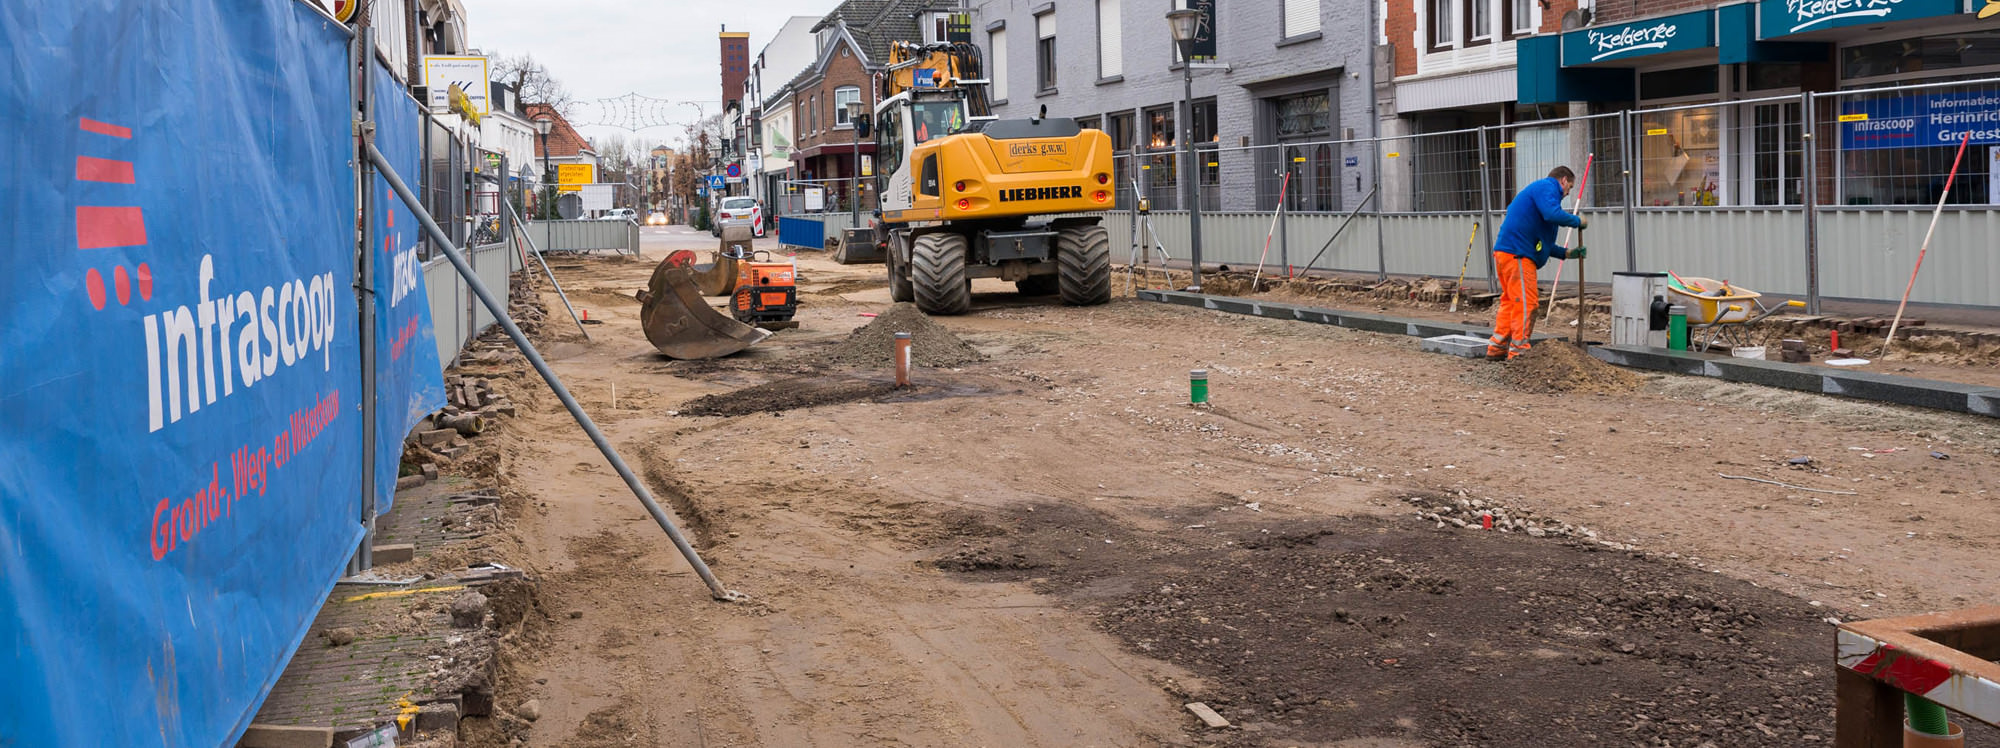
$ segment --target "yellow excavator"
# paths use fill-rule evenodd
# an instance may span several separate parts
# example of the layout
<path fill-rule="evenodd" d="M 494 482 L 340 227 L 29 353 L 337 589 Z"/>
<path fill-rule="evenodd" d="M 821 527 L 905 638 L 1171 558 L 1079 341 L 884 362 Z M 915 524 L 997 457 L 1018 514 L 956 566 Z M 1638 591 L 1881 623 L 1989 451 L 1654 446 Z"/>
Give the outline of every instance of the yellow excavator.
<path fill-rule="evenodd" d="M 970 307 L 970 280 L 983 277 L 1013 281 L 1023 295 L 1055 295 L 1070 305 L 1102 304 L 1110 299 L 1110 241 L 1096 214 L 1113 206 L 1112 146 L 1105 132 L 1080 128 L 1074 119 L 1042 116 L 1003 120 L 992 117 L 984 96 L 978 49 L 968 43 L 895 44 L 879 86 L 880 102 L 861 127 L 875 135 L 879 207 L 871 220 L 872 236 L 849 242 L 835 258 L 843 263 L 886 262 L 893 299 L 913 302 L 928 314 L 961 314 Z M 873 252 L 852 245 L 865 242 Z"/>

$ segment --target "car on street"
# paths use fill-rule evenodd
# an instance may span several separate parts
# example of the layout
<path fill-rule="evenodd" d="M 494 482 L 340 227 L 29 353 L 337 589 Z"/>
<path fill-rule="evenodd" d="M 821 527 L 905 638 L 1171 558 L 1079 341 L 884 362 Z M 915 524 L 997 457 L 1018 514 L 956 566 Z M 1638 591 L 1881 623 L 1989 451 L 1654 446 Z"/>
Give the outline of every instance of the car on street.
<path fill-rule="evenodd" d="M 751 229 L 753 236 L 761 237 L 765 234 L 763 209 L 760 202 L 752 197 L 724 197 L 711 227 L 711 233 L 719 237 L 724 226 L 746 226 Z"/>
<path fill-rule="evenodd" d="M 621 220 L 635 222 L 637 221 L 637 215 L 635 210 L 630 208 L 615 208 L 608 211 L 597 220 Z"/>
<path fill-rule="evenodd" d="M 646 221 L 646 225 L 653 226 L 663 226 L 668 225 L 669 221 L 665 213 L 656 211 L 649 214 Z"/>

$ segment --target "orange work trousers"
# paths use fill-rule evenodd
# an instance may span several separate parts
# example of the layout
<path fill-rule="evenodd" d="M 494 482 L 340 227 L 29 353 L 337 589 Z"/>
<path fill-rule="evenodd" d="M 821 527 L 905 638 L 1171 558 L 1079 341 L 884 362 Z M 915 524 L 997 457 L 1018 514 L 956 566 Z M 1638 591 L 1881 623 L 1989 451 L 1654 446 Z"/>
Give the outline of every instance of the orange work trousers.
<path fill-rule="evenodd" d="M 1495 251 L 1494 256 L 1503 294 L 1498 303 L 1493 335 L 1489 340 L 1488 356 L 1498 356 L 1504 354 L 1510 359 L 1529 349 L 1535 313 L 1539 306 L 1537 268 L 1531 259 L 1509 253 Z"/>

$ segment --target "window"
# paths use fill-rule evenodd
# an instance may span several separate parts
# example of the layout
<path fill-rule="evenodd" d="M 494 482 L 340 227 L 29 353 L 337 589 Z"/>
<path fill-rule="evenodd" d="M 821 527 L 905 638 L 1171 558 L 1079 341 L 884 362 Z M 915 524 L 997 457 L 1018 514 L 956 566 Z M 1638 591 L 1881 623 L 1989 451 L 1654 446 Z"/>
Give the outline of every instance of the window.
<path fill-rule="evenodd" d="M 860 101 L 860 92 L 858 87 L 852 86 L 846 86 L 835 89 L 833 98 L 835 127 L 846 128 L 852 125 L 847 109 L 847 103 Z"/>
<path fill-rule="evenodd" d="M 819 114 L 817 94 L 813 94 L 809 98 L 808 106 L 810 131 L 816 134 L 819 129 Z"/>
<path fill-rule="evenodd" d="M 1101 79 L 1122 75 L 1122 51 L 1120 27 L 1121 13 L 1120 0 L 1097 0 L 1098 48 L 1098 74 Z"/>
<path fill-rule="evenodd" d="M 1218 142 L 1216 104 L 1214 98 L 1193 102 L 1193 113 L 1191 122 L 1193 129 L 1193 140 L 1198 145 Z"/>
<path fill-rule="evenodd" d="M 1491 0 L 1469 0 L 1467 13 L 1468 17 L 1469 37 L 1471 41 L 1481 41 L 1490 40 L 1493 36 L 1493 25 Z"/>
<path fill-rule="evenodd" d="M 1320 0 L 1284 0 L 1283 9 L 1283 37 L 1296 37 L 1320 31 Z"/>
<path fill-rule="evenodd" d="M 1984 31 L 1945 37 L 1917 38 L 1842 48 L 1840 55 L 1843 78 L 1851 79 L 1933 72 L 1957 68 L 2000 65 L 2000 31 Z"/>
<path fill-rule="evenodd" d="M 1329 97 L 1326 92 L 1315 92 L 1279 98 L 1274 101 L 1276 109 L 1277 133 L 1279 137 L 1323 135 L 1331 132 L 1331 118 Z"/>
<path fill-rule="evenodd" d="M 1537 27 L 1535 20 L 1535 0 L 1503 0 L 1507 3 L 1509 28 L 1516 35 L 1525 35 L 1533 33 Z"/>
<path fill-rule="evenodd" d="M 878 152 L 884 164 L 884 168 L 878 171 L 878 176 L 886 180 L 888 174 L 901 168 L 902 145 L 904 138 L 896 108 L 892 108 L 884 112 L 876 128 Z"/>
<path fill-rule="evenodd" d="M 912 125 L 914 129 L 912 137 L 913 144 L 921 144 L 929 140 L 958 132 L 963 129 L 964 121 L 959 103 L 955 101 L 941 101 L 939 102 L 921 102 L 912 106 L 913 114 Z"/>
<path fill-rule="evenodd" d="M 1055 51 L 1055 19 L 1052 11 L 1036 17 L 1037 43 L 1037 81 L 1039 91 L 1049 91 L 1055 89 L 1057 82 Z"/>
<path fill-rule="evenodd" d="M 1008 98 L 1007 85 L 1008 60 L 1005 29 L 996 29 L 990 33 L 989 45 L 992 63 L 990 75 L 992 96 L 995 101 L 1003 101 Z"/>
<path fill-rule="evenodd" d="M 1075 119 L 1080 129 L 1096 130 L 1101 129 L 1098 117 L 1092 116 L 1090 117 L 1077 117 Z"/>
<path fill-rule="evenodd" d="M 1459 13 L 1457 12 L 1459 0 L 1430 0 L 1429 7 L 1431 11 L 1428 15 L 1430 47 L 1434 50 L 1449 48 L 1455 46 L 1457 40 L 1456 29 Z"/>
<path fill-rule="evenodd" d="M 1110 121 L 1111 125 L 1108 131 L 1114 150 L 1123 152 L 1133 148 L 1134 124 L 1133 115 L 1130 111 L 1110 114 Z"/>
<path fill-rule="evenodd" d="M 1152 149 L 1161 149 L 1172 148 L 1175 144 L 1175 126 L 1172 110 L 1166 106 L 1146 110 L 1148 137 L 1146 147 Z"/>

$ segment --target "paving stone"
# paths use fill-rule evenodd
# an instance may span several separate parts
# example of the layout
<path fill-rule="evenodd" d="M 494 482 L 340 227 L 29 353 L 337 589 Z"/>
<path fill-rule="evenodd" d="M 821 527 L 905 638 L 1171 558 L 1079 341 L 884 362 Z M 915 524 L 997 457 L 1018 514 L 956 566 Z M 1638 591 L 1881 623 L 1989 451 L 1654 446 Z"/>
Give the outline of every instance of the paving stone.
<path fill-rule="evenodd" d="M 1466 358 L 1484 358 L 1489 343 L 1488 339 L 1459 334 L 1453 334 L 1427 338 L 1421 341 L 1420 349 L 1427 352 L 1439 353 Z"/>
<path fill-rule="evenodd" d="M 1824 375 L 1824 392 L 1848 397 L 1965 413 L 1973 412 L 1970 399 L 1974 394 L 1992 392 L 1992 387 L 1912 378 L 1859 371 L 1835 371 Z"/>
<path fill-rule="evenodd" d="M 1636 346 L 1590 346 L 1591 355 L 1614 365 L 1688 375 L 1703 376 L 1713 376 L 1720 373 L 1710 363 L 1726 357 L 1709 354 Z"/>
<path fill-rule="evenodd" d="M 414 544 L 400 543 L 399 544 L 373 545 L 371 556 L 374 564 L 381 565 L 406 562 L 414 559 L 416 548 Z"/>
<path fill-rule="evenodd" d="M 330 748 L 333 744 L 334 730 L 330 728 L 251 724 L 238 743 L 238 748 Z"/>
<path fill-rule="evenodd" d="M 1731 381 L 1810 392 L 1822 392 L 1825 369 L 1798 364 L 1738 358 L 1714 359 L 1709 364 L 1718 370 L 1721 378 Z"/>

